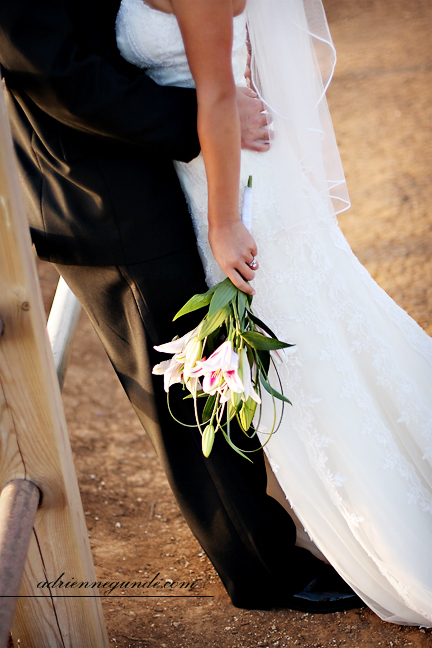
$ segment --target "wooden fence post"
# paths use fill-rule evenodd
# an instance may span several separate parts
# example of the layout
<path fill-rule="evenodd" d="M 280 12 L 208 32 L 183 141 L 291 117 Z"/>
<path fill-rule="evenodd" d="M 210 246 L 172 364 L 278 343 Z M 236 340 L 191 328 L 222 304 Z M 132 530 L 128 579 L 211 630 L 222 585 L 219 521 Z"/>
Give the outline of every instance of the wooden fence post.
<path fill-rule="evenodd" d="M 94 568 L 62 405 L 58 381 L 46 330 L 41 297 L 16 168 L 2 88 L 0 86 L 0 317 L 3 323 L 3 333 L 0 339 L 0 491 L 10 480 L 23 479 L 31 481 L 40 489 L 42 496 L 41 504 L 36 515 L 12 630 L 15 647 L 23 648 L 108 648 L 108 639 L 98 590 Z M 62 582 L 87 583 L 91 586 L 69 589 L 54 586 L 41 587 L 44 582 L 53 584 L 62 573 Z"/>

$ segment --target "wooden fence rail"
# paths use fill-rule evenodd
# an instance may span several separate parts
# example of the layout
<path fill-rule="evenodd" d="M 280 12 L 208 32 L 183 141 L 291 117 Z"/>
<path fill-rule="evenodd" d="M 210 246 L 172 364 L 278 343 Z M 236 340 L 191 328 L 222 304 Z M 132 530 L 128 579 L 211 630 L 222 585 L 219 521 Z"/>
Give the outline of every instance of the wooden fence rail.
<path fill-rule="evenodd" d="M 0 599 L 2 603 L 0 607 L 0 646 L 4 647 L 8 642 L 21 581 L 23 573 L 34 522 L 41 494 L 37 486 L 31 481 L 21 479 L 11 481 L 3 488 L 0 498 Z"/>
<path fill-rule="evenodd" d="M 34 521 L 12 629 L 14 645 L 21 648 L 108 648 L 108 640 L 97 586 L 83 589 L 68 590 L 52 586 L 59 575 L 78 582 L 97 583 L 62 406 L 59 385 L 47 334 L 40 292 L 20 190 L 2 89 L 0 87 L 0 318 L 3 323 L 3 333 L 0 338 L 0 491 L 16 480 L 25 480 L 35 485 L 40 490 L 41 500 Z M 29 515 L 34 504 L 26 505 Z"/>

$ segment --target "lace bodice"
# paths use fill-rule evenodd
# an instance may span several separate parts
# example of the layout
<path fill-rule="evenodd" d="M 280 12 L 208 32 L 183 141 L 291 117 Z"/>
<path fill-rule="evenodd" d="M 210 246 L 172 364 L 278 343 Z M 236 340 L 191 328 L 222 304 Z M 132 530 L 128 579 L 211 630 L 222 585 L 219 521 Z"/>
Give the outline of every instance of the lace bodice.
<path fill-rule="evenodd" d="M 122 0 L 116 23 L 116 34 L 118 47 L 123 57 L 132 64 L 145 69 L 147 74 L 160 85 L 173 85 L 183 87 L 194 87 L 194 81 L 189 67 L 179 26 L 175 15 L 161 12 L 150 7 L 141 0 Z M 246 41 L 246 23 L 245 14 L 240 14 L 233 19 L 233 69 L 236 85 L 244 85 L 244 75 L 246 67 L 247 54 Z"/>

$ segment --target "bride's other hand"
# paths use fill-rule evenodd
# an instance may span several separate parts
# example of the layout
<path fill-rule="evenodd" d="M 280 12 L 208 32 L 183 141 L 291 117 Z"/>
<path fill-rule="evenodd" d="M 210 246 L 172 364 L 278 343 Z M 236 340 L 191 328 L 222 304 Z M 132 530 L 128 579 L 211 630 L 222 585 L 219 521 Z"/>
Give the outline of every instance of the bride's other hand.
<path fill-rule="evenodd" d="M 255 91 L 247 87 L 237 87 L 237 106 L 240 120 L 241 136 L 241 148 L 261 152 L 269 151 L 270 141 L 269 143 L 270 136 L 268 126 L 270 122 L 270 116 L 264 113 L 265 107 Z"/>
<path fill-rule="evenodd" d="M 255 271 L 251 269 L 249 265 L 257 254 L 257 247 L 253 238 L 240 220 L 219 225 L 217 224 L 209 227 L 209 242 L 215 259 L 223 271 L 231 280 L 236 287 L 246 293 L 251 295 L 255 295 L 255 290 L 246 282 L 253 280 L 255 276 Z M 255 270 L 259 267 L 256 261 Z"/>

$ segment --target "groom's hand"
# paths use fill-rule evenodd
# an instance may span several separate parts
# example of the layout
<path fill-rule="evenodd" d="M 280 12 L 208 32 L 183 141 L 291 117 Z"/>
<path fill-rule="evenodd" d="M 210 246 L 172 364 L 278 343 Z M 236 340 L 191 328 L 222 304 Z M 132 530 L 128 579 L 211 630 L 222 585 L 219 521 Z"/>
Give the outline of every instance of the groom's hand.
<path fill-rule="evenodd" d="M 268 124 L 270 121 L 270 116 L 264 112 L 265 108 L 262 102 L 258 97 L 255 91 L 246 87 L 237 87 L 237 105 L 239 114 L 241 130 L 241 144 L 242 148 L 260 152 L 264 152 L 268 150 L 270 146 Z"/>

